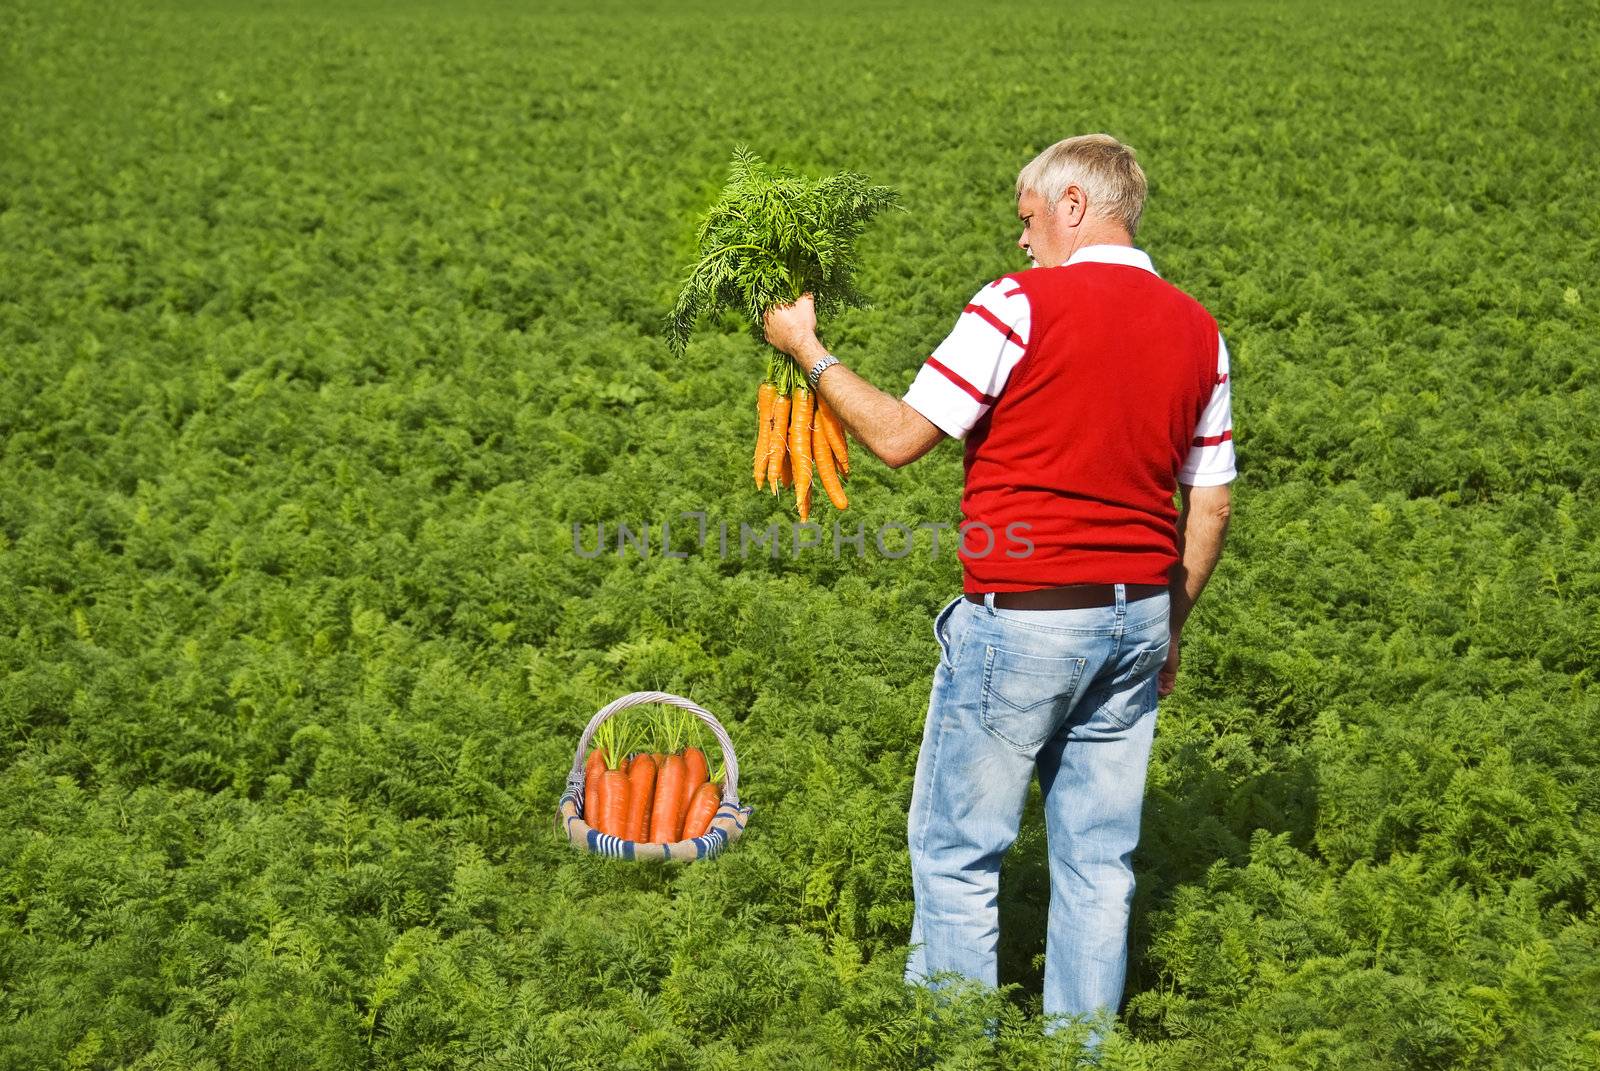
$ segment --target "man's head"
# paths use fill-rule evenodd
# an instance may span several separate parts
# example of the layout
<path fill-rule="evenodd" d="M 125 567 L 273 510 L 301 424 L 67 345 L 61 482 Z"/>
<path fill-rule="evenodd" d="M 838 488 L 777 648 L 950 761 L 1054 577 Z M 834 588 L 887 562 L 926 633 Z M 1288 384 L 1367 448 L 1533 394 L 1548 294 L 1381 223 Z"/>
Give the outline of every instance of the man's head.
<path fill-rule="evenodd" d="M 1076 249 L 1099 243 L 1130 244 L 1138 226 L 1147 189 L 1145 175 L 1135 159 L 1134 151 L 1108 135 L 1092 134 L 1065 139 L 1047 148 L 1022 169 L 1017 180 L 1018 215 L 1024 226 L 1018 244 L 1038 266 L 1051 267 L 1065 263 Z"/>

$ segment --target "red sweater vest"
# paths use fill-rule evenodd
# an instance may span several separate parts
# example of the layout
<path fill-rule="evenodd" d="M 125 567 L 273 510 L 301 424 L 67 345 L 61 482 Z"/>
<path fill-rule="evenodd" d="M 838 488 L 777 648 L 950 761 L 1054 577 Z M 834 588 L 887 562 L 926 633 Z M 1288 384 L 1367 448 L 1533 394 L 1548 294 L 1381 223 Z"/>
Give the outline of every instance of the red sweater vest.
<path fill-rule="evenodd" d="M 967 592 L 1023 590 L 1079 583 L 1165 584 L 1176 561 L 1177 475 L 1191 445 L 1196 425 L 1217 381 L 1218 327 L 1196 300 L 1141 267 L 1083 261 L 1069 266 L 1024 271 L 1008 277 L 1026 293 L 1031 311 L 1028 345 L 994 405 L 966 437 L 961 551 Z"/>

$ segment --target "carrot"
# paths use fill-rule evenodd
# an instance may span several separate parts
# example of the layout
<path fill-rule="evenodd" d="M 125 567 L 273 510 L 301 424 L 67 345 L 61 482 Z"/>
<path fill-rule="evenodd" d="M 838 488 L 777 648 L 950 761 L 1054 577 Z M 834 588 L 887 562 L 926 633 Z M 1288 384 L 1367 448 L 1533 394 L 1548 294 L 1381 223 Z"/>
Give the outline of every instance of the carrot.
<path fill-rule="evenodd" d="M 816 445 L 815 456 L 817 475 L 832 505 L 838 510 L 845 510 L 850 502 L 844 491 L 835 468 L 835 452 L 825 436 L 821 436 L 819 441 Z"/>
<path fill-rule="evenodd" d="M 802 524 L 809 519 L 812 477 L 814 469 L 812 453 L 812 429 L 815 397 L 811 391 L 802 386 L 795 388 L 791 420 L 788 430 L 788 442 L 789 454 L 793 459 L 794 478 L 798 511 Z"/>
<path fill-rule="evenodd" d="M 690 839 L 704 835 L 709 830 L 710 824 L 721 804 L 721 786 L 716 782 L 708 781 L 700 784 L 687 808 L 682 839 Z"/>
<path fill-rule="evenodd" d="M 592 749 L 585 762 L 585 785 L 592 784 L 599 774 L 607 765 L 607 757 L 605 748 L 596 746 Z"/>
<path fill-rule="evenodd" d="M 777 394 L 775 386 L 769 382 L 763 381 L 758 388 L 758 438 L 754 454 L 753 475 L 757 489 L 762 488 L 768 469 L 768 446 L 773 427 L 773 407 Z"/>
<path fill-rule="evenodd" d="M 786 446 L 786 437 L 777 430 L 788 426 L 791 404 L 789 395 L 781 394 L 774 399 L 773 410 L 774 431 L 769 437 L 767 459 L 767 484 L 776 496 L 780 487 L 784 459 L 787 455 Z"/>
<path fill-rule="evenodd" d="M 605 790 L 601 782 L 601 776 L 607 767 L 607 755 L 604 747 L 594 747 L 586 760 L 583 817 L 588 824 L 597 828 Z"/>
<path fill-rule="evenodd" d="M 708 780 L 708 765 L 706 757 L 702 749 L 696 746 L 688 746 L 682 752 L 687 772 L 687 777 L 691 786 L 696 786 Z"/>
<path fill-rule="evenodd" d="M 591 827 L 607 834 L 621 836 L 626 832 L 627 812 L 629 799 L 627 769 L 632 758 L 634 730 L 616 717 L 603 722 L 593 733 L 596 746 L 586 761 L 586 798 L 583 812 L 585 820 Z"/>
<path fill-rule="evenodd" d="M 627 840 L 638 841 L 644 840 L 648 832 L 656 777 L 656 767 L 654 759 L 648 753 L 640 753 L 633 758 L 628 776 L 629 786 L 629 804 L 625 834 Z"/>
<path fill-rule="evenodd" d="M 792 456 L 786 449 L 780 473 L 782 487 L 787 488 L 792 487 L 794 483 L 792 464 Z M 776 429 L 774 434 L 777 434 Z"/>
<path fill-rule="evenodd" d="M 602 773 L 601 782 L 603 786 L 602 805 L 599 828 L 601 832 L 620 837 L 626 834 L 629 803 L 629 782 L 626 774 L 619 768 L 609 768 Z"/>
<path fill-rule="evenodd" d="M 691 746 L 685 748 L 682 753 L 685 761 L 686 775 L 680 805 L 681 811 L 686 817 L 689 805 L 699 787 L 708 781 L 708 767 L 705 755 L 699 747 Z"/>
<path fill-rule="evenodd" d="M 848 441 L 839 417 L 827 403 L 819 397 L 817 408 L 830 446 L 837 461 L 837 468 L 847 476 L 849 472 Z"/>
<path fill-rule="evenodd" d="M 586 780 L 584 799 L 583 818 L 591 827 L 599 829 L 600 815 L 603 807 L 606 787 L 602 780 L 604 767 Z"/>
<path fill-rule="evenodd" d="M 677 753 L 667 757 L 658 773 L 653 803 L 649 841 L 659 843 L 672 843 L 680 838 L 682 815 L 680 808 L 686 769 L 683 757 Z"/>

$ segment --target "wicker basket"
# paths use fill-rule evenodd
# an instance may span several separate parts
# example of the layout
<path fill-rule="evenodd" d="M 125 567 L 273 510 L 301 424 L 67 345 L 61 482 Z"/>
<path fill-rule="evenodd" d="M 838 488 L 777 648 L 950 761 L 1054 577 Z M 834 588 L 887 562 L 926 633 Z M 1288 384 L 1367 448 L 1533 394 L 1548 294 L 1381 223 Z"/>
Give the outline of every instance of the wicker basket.
<path fill-rule="evenodd" d="M 737 791 L 738 765 L 732 742 L 723 726 L 712 714 L 687 699 L 662 692 L 634 692 L 613 701 L 592 716 L 579 741 L 565 791 L 558 805 L 558 826 L 572 845 L 589 853 L 624 859 L 654 859 L 684 862 L 714 857 L 740 836 L 753 808 L 739 804 Z M 624 709 L 647 703 L 664 703 L 690 711 L 710 727 L 719 744 L 727 771 L 720 805 L 705 835 L 672 843 L 638 842 L 599 832 L 584 820 L 582 805 L 585 777 L 585 755 L 595 731 L 609 718 Z"/>

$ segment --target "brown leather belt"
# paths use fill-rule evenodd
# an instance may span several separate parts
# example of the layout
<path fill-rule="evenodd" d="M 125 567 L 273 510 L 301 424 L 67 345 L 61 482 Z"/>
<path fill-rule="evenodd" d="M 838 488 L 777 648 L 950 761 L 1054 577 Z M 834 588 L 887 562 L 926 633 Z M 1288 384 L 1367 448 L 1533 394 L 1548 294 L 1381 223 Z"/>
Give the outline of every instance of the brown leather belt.
<path fill-rule="evenodd" d="M 998 592 L 994 594 L 994 605 L 999 608 L 1012 609 L 1074 609 L 1115 605 L 1115 586 L 1111 584 L 1081 584 L 1014 592 Z M 1132 602 L 1168 591 L 1167 585 L 1125 584 L 1125 601 Z M 964 597 L 969 601 L 980 605 L 984 603 L 984 594 L 968 592 Z"/>

